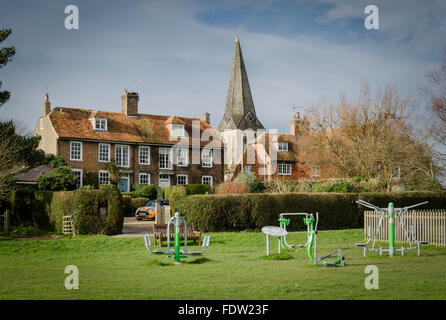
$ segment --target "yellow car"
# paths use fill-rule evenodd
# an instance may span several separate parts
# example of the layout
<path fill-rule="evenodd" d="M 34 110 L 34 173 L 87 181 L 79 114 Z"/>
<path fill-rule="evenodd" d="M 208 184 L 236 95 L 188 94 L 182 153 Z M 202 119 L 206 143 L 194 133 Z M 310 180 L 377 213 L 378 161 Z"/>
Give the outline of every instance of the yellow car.
<path fill-rule="evenodd" d="M 138 220 L 155 220 L 155 205 L 157 201 L 161 206 L 166 205 L 168 205 L 168 200 L 151 200 L 147 202 L 145 206 L 137 208 L 135 214 L 135 218 Z"/>

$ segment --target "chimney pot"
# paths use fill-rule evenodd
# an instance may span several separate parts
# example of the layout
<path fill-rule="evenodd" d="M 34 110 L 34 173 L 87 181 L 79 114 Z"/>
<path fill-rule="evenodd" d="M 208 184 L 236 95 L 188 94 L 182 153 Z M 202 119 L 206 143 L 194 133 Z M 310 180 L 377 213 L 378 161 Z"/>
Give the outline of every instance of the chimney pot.
<path fill-rule="evenodd" d="M 207 112 L 203 114 L 203 121 L 204 121 L 209 124 L 210 124 L 210 113 Z"/>
<path fill-rule="evenodd" d="M 138 114 L 138 106 L 139 96 L 137 92 L 129 92 L 125 89 L 124 92 L 122 96 L 121 97 L 122 109 L 122 113 L 123 113 L 128 116 L 137 116 Z"/>

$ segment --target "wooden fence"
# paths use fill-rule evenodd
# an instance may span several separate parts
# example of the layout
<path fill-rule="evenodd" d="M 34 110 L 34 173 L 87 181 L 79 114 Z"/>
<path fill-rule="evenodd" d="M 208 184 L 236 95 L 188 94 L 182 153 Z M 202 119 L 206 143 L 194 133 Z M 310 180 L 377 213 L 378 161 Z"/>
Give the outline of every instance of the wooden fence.
<path fill-rule="evenodd" d="M 410 210 L 405 213 L 404 214 L 402 219 L 410 238 L 412 235 L 411 230 L 411 226 L 414 225 L 415 231 L 415 238 L 420 241 L 428 241 L 430 246 L 431 245 L 446 247 L 446 210 L 443 209 L 439 210 Z M 364 211 L 364 236 L 367 238 L 368 227 L 371 226 L 372 236 L 372 241 L 379 223 L 379 217 L 381 216 L 373 211 Z M 395 216 L 395 242 L 400 243 L 407 242 L 406 236 L 400 224 L 400 220 Z M 377 241 L 388 241 L 388 215 L 383 219 L 379 234 L 377 236 Z"/>

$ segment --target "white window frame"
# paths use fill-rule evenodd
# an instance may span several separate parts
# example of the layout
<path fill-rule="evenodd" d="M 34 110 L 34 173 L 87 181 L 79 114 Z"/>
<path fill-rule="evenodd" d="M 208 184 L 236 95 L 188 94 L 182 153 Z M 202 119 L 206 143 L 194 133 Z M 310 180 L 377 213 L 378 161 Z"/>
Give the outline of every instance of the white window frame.
<path fill-rule="evenodd" d="M 115 145 L 115 162 L 118 167 L 122 167 L 129 168 L 130 166 L 130 146 L 128 145 Z M 127 158 L 128 162 L 127 165 L 123 165 L 122 163 L 119 163 L 123 161 L 119 161 L 118 158 L 117 153 L 118 155 L 118 149 L 126 147 L 127 149 Z M 124 154 L 123 152 L 122 155 Z"/>
<path fill-rule="evenodd" d="M 41 118 L 40 121 L 40 129 L 43 130 L 44 128 L 44 118 Z"/>
<path fill-rule="evenodd" d="M 202 158 L 201 156 L 202 166 L 204 168 L 212 168 L 213 166 L 213 150 L 208 148 L 203 148 L 202 151 Z M 210 163 L 204 161 L 205 155 L 205 151 L 210 153 L 209 155 Z"/>
<path fill-rule="evenodd" d="M 288 142 L 278 142 L 278 151 L 281 152 L 288 152 Z"/>
<path fill-rule="evenodd" d="M 278 163 L 278 175 L 288 176 L 291 175 L 292 171 L 292 167 L 291 164 Z"/>
<path fill-rule="evenodd" d="M 107 130 L 107 119 L 99 118 L 94 118 L 93 121 L 94 130 L 97 131 L 106 132 Z M 104 124 L 104 128 L 102 128 L 102 124 Z M 99 123 L 99 127 L 98 125 Z"/>
<path fill-rule="evenodd" d="M 185 135 L 185 129 L 183 124 L 171 124 L 171 136 L 174 137 L 184 137 Z M 181 132 L 178 132 L 179 131 Z"/>
<path fill-rule="evenodd" d="M 159 153 L 159 169 L 165 169 L 172 170 L 172 157 L 173 151 L 172 153 L 172 148 L 168 148 L 162 147 L 158 149 Z M 161 155 L 167 156 L 166 155 L 166 154 L 168 155 L 168 159 L 166 165 L 168 166 L 162 167 L 161 164 Z M 166 151 L 167 149 L 167 153 Z"/>
<path fill-rule="evenodd" d="M 75 173 L 80 173 L 79 180 L 78 179 L 79 183 L 79 186 L 77 186 L 77 181 L 76 184 L 76 188 L 78 189 L 83 186 L 83 169 L 79 169 L 73 168 L 71 170 Z"/>
<path fill-rule="evenodd" d="M 106 170 L 99 170 L 98 175 L 98 181 L 99 185 L 104 184 L 110 184 L 110 173 Z M 102 182 L 101 184 L 101 173 L 106 173 L 108 177 L 108 178 L 107 182 Z"/>
<path fill-rule="evenodd" d="M 109 162 L 110 160 L 111 147 L 110 144 L 100 143 L 98 145 L 98 162 Z M 101 160 L 101 146 L 107 146 L 108 151 L 107 154 L 108 155 L 107 160 Z"/>
<path fill-rule="evenodd" d="M 213 176 L 209 176 L 205 175 L 207 176 L 202 176 L 202 184 L 209 184 L 212 188 L 213 184 Z M 211 184 L 207 183 L 204 182 L 205 178 L 210 178 L 210 183 Z"/>
<path fill-rule="evenodd" d="M 312 166 L 311 169 L 311 178 L 320 178 L 321 174 L 321 169 L 320 167 L 316 165 L 317 166 Z M 318 173 L 315 173 L 316 172 Z"/>
<path fill-rule="evenodd" d="M 392 179 L 393 181 L 397 181 L 401 179 L 401 167 L 395 167 L 397 168 L 393 168 L 392 173 Z"/>
<path fill-rule="evenodd" d="M 147 173 L 139 173 L 138 183 L 140 184 L 149 185 L 150 185 L 151 177 L 151 175 Z M 142 176 L 146 176 L 147 178 L 147 183 L 142 183 L 141 178 Z"/>
<path fill-rule="evenodd" d="M 150 146 L 139 146 L 138 151 L 138 158 L 139 164 L 144 165 L 150 165 Z M 147 161 L 145 162 L 143 161 L 142 163 L 141 159 L 142 161 L 141 154 L 142 154 L 141 150 L 143 149 L 147 149 L 147 158 L 142 160 L 145 160 Z"/>
<path fill-rule="evenodd" d="M 184 174 L 178 174 L 176 177 L 176 185 L 187 185 L 188 183 L 188 175 Z M 180 184 L 178 183 L 179 179 L 178 178 L 180 177 L 185 178 L 185 182 L 184 184 Z"/>
<path fill-rule="evenodd" d="M 82 141 L 70 141 L 70 161 L 83 161 L 83 145 Z M 73 144 L 77 144 L 78 142 L 80 145 L 80 149 L 79 156 L 80 154 L 80 159 L 77 159 L 73 158 Z"/>
<path fill-rule="evenodd" d="M 248 175 L 249 174 L 252 172 L 252 166 L 248 165 L 246 165 L 245 167 L 245 171 Z"/>
<path fill-rule="evenodd" d="M 176 151 L 176 165 L 182 167 L 187 167 L 189 164 L 189 148 L 185 147 L 178 147 Z M 180 164 L 179 157 L 179 153 L 180 151 L 184 151 L 185 153 L 185 161 L 184 163 Z"/>

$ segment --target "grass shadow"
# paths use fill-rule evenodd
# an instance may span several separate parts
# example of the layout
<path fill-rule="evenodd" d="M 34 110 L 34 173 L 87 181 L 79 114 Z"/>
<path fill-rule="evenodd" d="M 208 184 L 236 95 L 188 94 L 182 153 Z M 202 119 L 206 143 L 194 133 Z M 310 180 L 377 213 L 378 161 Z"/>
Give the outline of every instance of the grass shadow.
<path fill-rule="evenodd" d="M 184 262 L 188 264 L 201 264 L 211 262 L 213 262 L 213 260 L 209 258 L 203 257 L 190 261 L 184 261 L 186 260 L 181 261 Z"/>
<path fill-rule="evenodd" d="M 275 253 L 277 254 L 266 255 L 260 256 L 259 259 L 264 260 L 287 260 L 294 259 L 294 258 L 291 254 L 287 253 L 281 253 L 279 254 Z"/>
<path fill-rule="evenodd" d="M 157 266 L 165 267 L 168 266 L 172 266 L 173 264 L 172 262 L 166 263 L 167 262 L 162 262 L 158 260 L 156 260 L 152 259 L 154 260 L 149 260 L 142 263 L 142 265 L 146 267 Z"/>

